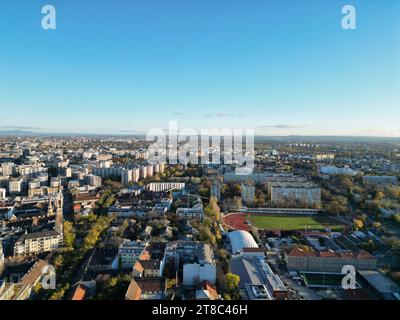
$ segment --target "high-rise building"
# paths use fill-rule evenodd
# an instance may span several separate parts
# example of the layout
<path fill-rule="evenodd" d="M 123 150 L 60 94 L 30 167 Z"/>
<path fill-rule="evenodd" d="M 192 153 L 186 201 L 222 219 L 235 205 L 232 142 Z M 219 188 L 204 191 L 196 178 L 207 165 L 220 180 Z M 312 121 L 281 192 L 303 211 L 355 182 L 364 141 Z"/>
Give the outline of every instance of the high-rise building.
<path fill-rule="evenodd" d="M 16 166 L 12 163 L 4 163 L 4 165 L 3 163 L 1 167 L 2 175 L 5 176 L 9 176 L 13 174 L 13 168 Z"/>
<path fill-rule="evenodd" d="M 9 193 L 12 194 L 17 194 L 22 192 L 22 190 L 23 180 L 19 178 L 14 178 L 16 179 L 10 179 L 9 182 Z"/>
<path fill-rule="evenodd" d="M 63 198 L 62 187 L 60 187 L 57 195 L 56 202 L 56 208 L 55 227 L 55 231 L 58 232 L 61 238 L 61 243 L 63 240 Z"/>
<path fill-rule="evenodd" d="M 214 180 L 216 181 L 213 181 L 212 186 L 211 184 L 210 196 L 214 196 L 218 201 L 221 201 L 221 184 L 218 180 Z"/>
<path fill-rule="evenodd" d="M 121 172 L 121 182 L 124 186 L 125 185 L 129 184 L 132 180 L 132 170 L 127 169 L 123 169 Z"/>
<path fill-rule="evenodd" d="M 311 183 L 277 182 L 279 183 L 272 183 L 270 189 L 270 199 L 272 204 L 277 206 L 288 207 L 315 208 L 319 208 L 321 201 L 321 192 L 320 188 L 315 185 Z"/>
<path fill-rule="evenodd" d="M 4 199 L 6 196 L 6 189 L 4 188 L 0 188 L 0 199 Z"/>
<path fill-rule="evenodd" d="M 94 174 L 90 174 L 86 176 L 85 177 L 85 183 L 91 186 L 100 187 L 102 184 L 102 178 L 100 176 L 92 175 Z"/>
<path fill-rule="evenodd" d="M 142 179 L 146 179 L 147 175 L 147 167 L 141 167 L 140 170 L 140 178 Z"/>
<path fill-rule="evenodd" d="M 153 165 L 147 165 L 147 177 L 149 177 L 153 176 L 154 170 Z"/>
<path fill-rule="evenodd" d="M 131 169 L 132 171 L 132 182 L 138 182 L 140 178 L 140 168 L 135 168 Z"/>
<path fill-rule="evenodd" d="M 254 203 L 255 193 L 255 186 L 251 184 L 246 183 L 242 183 L 241 186 L 241 193 L 242 201 L 247 205 L 251 205 Z"/>

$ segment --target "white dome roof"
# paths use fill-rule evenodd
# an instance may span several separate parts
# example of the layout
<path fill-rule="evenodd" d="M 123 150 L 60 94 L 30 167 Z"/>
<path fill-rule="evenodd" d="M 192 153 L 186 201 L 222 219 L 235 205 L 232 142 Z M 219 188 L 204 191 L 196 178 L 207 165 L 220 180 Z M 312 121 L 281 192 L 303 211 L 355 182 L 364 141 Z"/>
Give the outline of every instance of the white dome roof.
<path fill-rule="evenodd" d="M 240 230 L 229 232 L 228 235 L 232 250 L 232 254 L 236 254 L 237 253 L 243 248 L 258 248 L 258 246 L 252 235 L 249 232 L 241 230 Z"/>

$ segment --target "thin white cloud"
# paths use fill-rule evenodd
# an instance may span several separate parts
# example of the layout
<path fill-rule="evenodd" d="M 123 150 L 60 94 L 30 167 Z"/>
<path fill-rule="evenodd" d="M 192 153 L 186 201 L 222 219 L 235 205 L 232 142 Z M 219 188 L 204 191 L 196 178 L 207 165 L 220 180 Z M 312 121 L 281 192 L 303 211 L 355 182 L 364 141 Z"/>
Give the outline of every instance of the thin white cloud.
<path fill-rule="evenodd" d="M 1 129 L 19 130 L 36 130 L 40 129 L 39 127 L 27 126 L 10 125 L 1 125 L 0 128 Z"/>
<path fill-rule="evenodd" d="M 306 126 L 304 125 L 300 125 L 282 124 L 272 124 L 268 125 L 262 125 L 257 127 L 260 129 L 292 129 L 303 128 Z"/>

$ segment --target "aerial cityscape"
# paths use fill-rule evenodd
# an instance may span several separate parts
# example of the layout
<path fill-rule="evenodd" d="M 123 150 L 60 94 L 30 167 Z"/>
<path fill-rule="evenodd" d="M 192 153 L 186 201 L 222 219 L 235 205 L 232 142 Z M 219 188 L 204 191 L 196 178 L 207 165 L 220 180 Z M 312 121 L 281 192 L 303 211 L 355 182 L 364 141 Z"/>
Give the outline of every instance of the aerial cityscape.
<path fill-rule="evenodd" d="M 249 175 L 236 175 L 235 164 L 149 164 L 148 141 L 139 137 L 1 137 L 0 144 L 1 292 L 0 299 L 115 299 L 138 300 L 144 299 L 257 300 L 292 299 L 399 299 L 400 219 L 400 140 L 387 138 L 374 140 L 293 137 L 289 138 L 257 138 L 255 144 L 254 170 Z M 343 267 L 348 265 L 355 267 L 355 283 L 353 288 L 343 288 Z M 54 288 L 42 288 L 41 281 L 49 272 L 48 266 L 55 273 Z M 221 151 L 218 146 L 196 149 L 198 156 Z"/>
<path fill-rule="evenodd" d="M 350 300 L 400 300 L 400 43 L 400 6 L 398 1 L 313 1 L 178 1 L 120 1 L 123 10 L 112 1 L 53 1 L 44 7 L 42 1 L 0 1 L 0 29 L 14 26 L 0 37 L 0 300 L 106 300 L 197 301 Z M 162 303 L 152 314 L 163 314 Z M 242 309 L 228 312 L 239 315 Z"/>

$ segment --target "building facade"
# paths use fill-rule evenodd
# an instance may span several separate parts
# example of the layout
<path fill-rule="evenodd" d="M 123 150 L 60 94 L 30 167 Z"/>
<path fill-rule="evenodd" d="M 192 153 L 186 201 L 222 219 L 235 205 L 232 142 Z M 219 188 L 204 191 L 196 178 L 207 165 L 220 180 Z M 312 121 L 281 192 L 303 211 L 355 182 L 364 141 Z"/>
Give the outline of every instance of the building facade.
<path fill-rule="evenodd" d="M 123 242 L 119 248 L 118 253 L 119 266 L 124 269 L 127 268 L 132 268 L 143 252 L 146 246 L 146 242 L 136 241 L 131 241 L 127 240 Z"/>
<path fill-rule="evenodd" d="M 352 252 L 335 252 L 327 250 L 325 251 L 305 251 L 297 247 L 296 247 L 285 252 L 285 256 L 284 257 L 289 270 L 304 271 L 340 273 L 344 265 L 350 265 L 354 266 L 356 270 L 377 270 L 377 259 L 366 251 Z"/>
<path fill-rule="evenodd" d="M 14 245 L 14 255 L 24 255 L 37 254 L 45 252 L 49 252 L 58 249 L 62 243 L 62 237 L 58 232 L 54 230 L 49 230 L 51 231 L 46 231 L 27 234 L 23 235 L 18 239 Z"/>
<path fill-rule="evenodd" d="M 271 204 L 278 206 L 287 207 L 317 208 L 321 207 L 321 189 L 313 184 L 309 183 L 273 183 L 271 186 L 270 198 Z"/>

